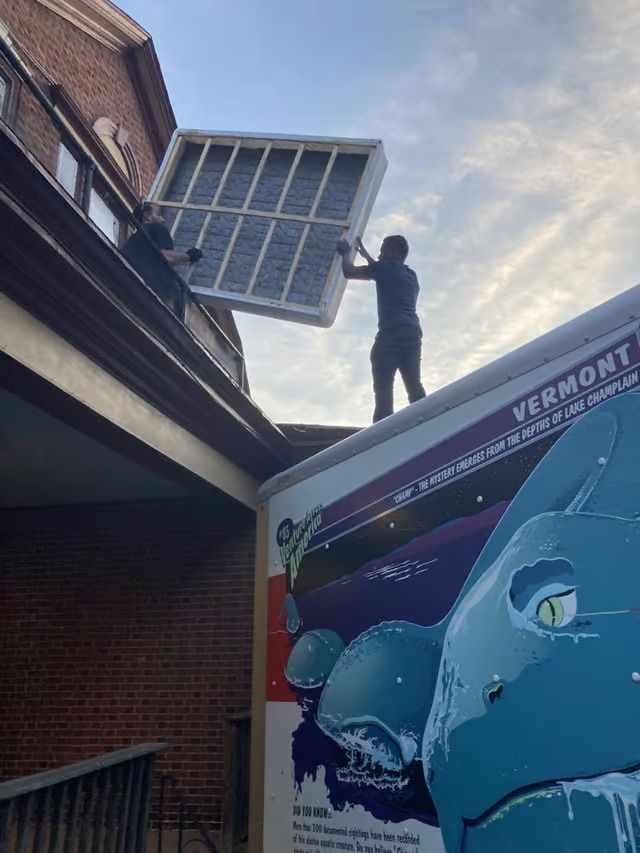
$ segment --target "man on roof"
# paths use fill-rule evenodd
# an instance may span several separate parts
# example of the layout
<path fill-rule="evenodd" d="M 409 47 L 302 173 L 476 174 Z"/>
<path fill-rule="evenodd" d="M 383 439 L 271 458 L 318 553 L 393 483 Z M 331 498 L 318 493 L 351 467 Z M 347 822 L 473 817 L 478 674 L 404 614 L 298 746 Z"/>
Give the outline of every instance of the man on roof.
<path fill-rule="evenodd" d="M 143 202 L 134 209 L 133 214 L 139 228 L 128 240 L 122 250 L 122 254 L 148 285 L 172 310 L 177 311 L 179 305 L 180 285 L 176 275 L 169 272 L 158 256 L 159 253 L 171 268 L 186 264 L 197 263 L 202 257 L 201 249 L 193 247 L 186 252 L 176 251 L 170 232 L 166 226 L 159 206 L 150 202 Z"/>
<path fill-rule="evenodd" d="M 356 239 L 353 249 L 345 238 L 339 241 L 337 249 L 342 258 L 342 272 L 347 279 L 374 281 L 376 285 L 378 320 L 378 331 L 371 352 L 371 362 L 375 402 L 373 423 L 393 414 L 393 388 L 396 372 L 400 372 L 410 404 L 426 396 L 420 373 L 422 339 L 422 331 L 416 308 L 419 286 L 416 274 L 405 262 L 410 250 L 405 236 L 393 235 L 383 239 L 377 261 L 367 252 L 360 238 Z M 367 265 L 355 266 L 352 259 L 354 249 L 367 261 Z"/>

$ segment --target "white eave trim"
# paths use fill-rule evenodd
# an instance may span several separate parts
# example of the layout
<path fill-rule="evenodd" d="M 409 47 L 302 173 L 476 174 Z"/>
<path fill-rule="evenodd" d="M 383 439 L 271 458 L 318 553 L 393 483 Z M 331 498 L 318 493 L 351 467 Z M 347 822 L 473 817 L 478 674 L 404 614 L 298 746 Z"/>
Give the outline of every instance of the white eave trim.
<path fill-rule="evenodd" d="M 54 12 L 115 52 L 121 52 L 130 48 L 141 46 L 150 38 L 149 34 L 115 6 L 107 0 L 36 0 L 42 5 Z"/>

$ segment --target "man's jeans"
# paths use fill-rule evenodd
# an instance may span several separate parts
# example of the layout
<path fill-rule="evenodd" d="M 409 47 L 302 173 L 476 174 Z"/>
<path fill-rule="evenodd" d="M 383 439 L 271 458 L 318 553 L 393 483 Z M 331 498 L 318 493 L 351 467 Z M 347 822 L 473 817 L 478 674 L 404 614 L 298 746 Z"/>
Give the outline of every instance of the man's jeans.
<path fill-rule="evenodd" d="M 422 336 L 419 328 L 406 325 L 397 328 L 378 333 L 371 351 L 371 362 L 375 400 L 374 423 L 393 413 L 393 388 L 396 371 L 400 371 L 410 404 L 426 396 L 421 382 L 420 371 Z"/>

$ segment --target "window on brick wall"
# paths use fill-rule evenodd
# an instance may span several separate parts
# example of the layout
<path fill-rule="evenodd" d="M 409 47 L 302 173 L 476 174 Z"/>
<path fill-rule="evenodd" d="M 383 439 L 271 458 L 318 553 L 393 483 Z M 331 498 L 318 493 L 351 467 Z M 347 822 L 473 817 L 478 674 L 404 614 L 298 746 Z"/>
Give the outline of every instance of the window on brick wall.
<path fill-rule="evenodd" d="M 114 211 L 110 208 L 108 204 L 96 190 L 92 188 L 90 196 L 89 210 L 88 212 L 91 219 L 100 229 L 115 245 L 119 245 L 120 231 L 120 220 Z"/>
<path fill-rule="evenodd" d="M 58 153 L 58 160 L 57 164 L 56 177 L 58 181 L 62 186 L 72 197 L 76 198 L 78 185 L 79 165 L 78 161 L 65 145 L 60 142 Z"/>
<path fill-rule="evenodd" d="M 98 188 L 92 186 L 89 197 L 89 217 L 108 238 L 114 245 L 119 245 L 122 225 L 120 218 L 107 201 L 108 191 L 103 193 L 99 183 Z M 64 144 L 60 142 L 58 154 L 56 177 L 61 186 L 74 198 L 79 201 L 82 179 L 82 171 L 79 161 L 74 155 Z"/>

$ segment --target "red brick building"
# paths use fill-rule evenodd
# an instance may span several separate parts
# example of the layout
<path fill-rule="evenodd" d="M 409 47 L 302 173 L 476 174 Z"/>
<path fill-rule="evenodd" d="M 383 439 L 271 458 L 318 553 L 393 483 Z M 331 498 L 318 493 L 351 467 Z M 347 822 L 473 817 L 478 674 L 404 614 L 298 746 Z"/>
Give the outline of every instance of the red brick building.
<path fill-rule="evenodd" d="M 170 311 L 124 261 L 118 250 L 127 234 L 131 208 L 148 190 L 176 123 L 150 35 L 107 0 L 0 0 L 0 472 L 0 779 L 9 780 L 144 742 L 166 742 L 158 757 L 158 771 L 171 776 L 190 816 L 227 851 L 244 837 L 251 661 L 256 492 L 261 481 L 350 432 L 274 425 L 250 399 L 238 332 L 230 312 L 207 313 L 190 297 L 180 317 Z M 52 803 L 39 794 L 35 812 L 46 815 Z"/>
<path fill-rule="evenodd" d="M 128 201 L 148 190 L 175 125 L 175 121 L 151 38 L 138 25 L 118 10 L 104 3 L 36 2 L 29 0 L 2 0 L 2 19 L 19 49 L 19 54 L 32 74 L 104 169 L 109 179 Z M 35 105 L 33 97 L 4 63 L 4 77 L 9 86 L 6 108 L 8 120 L 13 118 L 16 131 L 42 163 L 54 174 L 59 168 L 59 146 L 55 131 L 44 112 Z M 103 198 L 112 189 L 104 186 L 99 191 Z M 97 138 L 102 139 L 102 146 L 96 144 Z"/>

